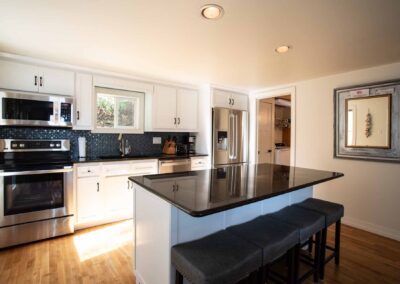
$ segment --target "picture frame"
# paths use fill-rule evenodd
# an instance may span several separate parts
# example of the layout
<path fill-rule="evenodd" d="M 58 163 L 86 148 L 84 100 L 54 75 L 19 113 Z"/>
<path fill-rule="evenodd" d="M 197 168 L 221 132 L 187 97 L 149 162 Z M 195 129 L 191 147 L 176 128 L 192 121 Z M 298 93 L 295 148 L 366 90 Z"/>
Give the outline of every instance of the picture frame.
<path fill-rule="evenodd" d="M 344 87 L 334 89 L 334 157 L 339 158 L 365 160 L 387 162 L 400 162 L 400 118 L 399 114 L 400 104 L 400 79 L 395 80 Z"/>

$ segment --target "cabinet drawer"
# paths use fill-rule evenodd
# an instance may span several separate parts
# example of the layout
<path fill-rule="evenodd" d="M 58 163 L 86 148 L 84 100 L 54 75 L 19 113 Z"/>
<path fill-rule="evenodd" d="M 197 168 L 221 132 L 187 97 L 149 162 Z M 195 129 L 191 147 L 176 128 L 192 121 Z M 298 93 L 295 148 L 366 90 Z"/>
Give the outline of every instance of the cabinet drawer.
<path fill-rule="evenodd" d="M 198 170 L 207 169 L 209 168 L 208 161 L 208 157 L 201 157 L 197 158 L 191 158 L 191 170 Z"/>
<path fill-rule="evenodd" d="M 131 172 L 131 165 L 128 163 L 119 163 L 117 164 L 103 164 L 103 172 L 105 176 L 110 176 L 129 175 Z"/>
<path fill-rule="evenodd" d="M 151 161 L 145 160 L 147 161 L 137 161 L 133 164 L 131 166 L 131 174 L 135 175 L 139 175 L 154 174 L 158 173 L 158 161 L 156 160 L 149 160 Z"/>
<path fill-rule="evenodd" d="M 77 167 L 77 176 L 80 177 L 86 177 L 95 176 L 99 176 L 101 171 L 100 168 L 100 166 L 96 165 L 90 165 L 86 166 L 81 166 Z"/>

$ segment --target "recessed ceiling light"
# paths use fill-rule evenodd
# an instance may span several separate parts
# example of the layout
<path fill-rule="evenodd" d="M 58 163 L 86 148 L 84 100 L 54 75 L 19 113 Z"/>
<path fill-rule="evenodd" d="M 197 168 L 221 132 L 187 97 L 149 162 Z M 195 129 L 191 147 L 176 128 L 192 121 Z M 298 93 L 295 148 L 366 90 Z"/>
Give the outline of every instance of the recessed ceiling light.
<path fill-rule="evenodd" d="M 220 6 L 215 4 L 206 4 L 208 5 L 204 5 L 201 9 L 201 14 L 204 18 L 214 20 L 218 19 L 222 17 L 224 13 L 224 9 Z"/>
<path fill-rule="evenodd" d="M 278 47 L 274 50 L 278 53 L 284 53 L 288 52 L 291 47 L 287 45 L 283 45 Z"/>

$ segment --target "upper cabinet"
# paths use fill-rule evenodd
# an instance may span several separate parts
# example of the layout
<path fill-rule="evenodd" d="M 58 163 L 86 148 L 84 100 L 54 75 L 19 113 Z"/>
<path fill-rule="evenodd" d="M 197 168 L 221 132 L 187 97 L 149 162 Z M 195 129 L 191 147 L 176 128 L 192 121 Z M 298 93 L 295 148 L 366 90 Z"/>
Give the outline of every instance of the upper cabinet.
<path fill-rule="evenodd" d="M 0 60 L 0 88 L 32 92 L 36 92 L 70 96 L 74 96 L 74 87 L 75 83 L 74 72 L 60 69 L 37 66 L 28 64 L 4 60 Z"/>
<path fill-rule="evenodd" d="M 198 109 L 198 90 L 162 85 L 155 85 L 153 95 L 146 97 L 146 131 L 182 131 L 193 132 L 197 131 Z"/>
<path fill-rule="evenodd" d="M 91 74 L 81 73 L 76 73 L 75 83 L 75 92 L 76 100 L 75 98 L 76 111 L 75 118 L 76 118 L 75 122 L 74 129 L 79 130 L 92 130 L 92 110 L 93 88 L 93 77 Z"/>
<path fill-rule="evenodd" d="M 242 94 L 234 92 L 216 89 L 213 89 L 213 107 L 220 107 L 247 111 L 248 109 L 248 97 L 246 94 Z"/>

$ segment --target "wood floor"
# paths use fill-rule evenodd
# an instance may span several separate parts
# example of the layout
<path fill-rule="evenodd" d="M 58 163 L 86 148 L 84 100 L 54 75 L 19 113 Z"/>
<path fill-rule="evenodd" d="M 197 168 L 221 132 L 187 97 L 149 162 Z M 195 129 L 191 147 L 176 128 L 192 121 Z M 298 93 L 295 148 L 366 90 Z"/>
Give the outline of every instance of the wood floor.
<path fill-rule="evenodd" d="M 72 235 L 26 245 L 0 251 L 0 283 L 120 283 L 135 283 L 135 277 L 133 272 L 132 259 L 133 246 L 132 239 L 133 233 L 131 220 L 81 231 Z M 400 283 L 400 243 L 389 239 L 343 225 L 342 230 L 342 254 L 340 267 L 336 267 L 332 262 L 327 265 L 325 283 Z M 328 242 L 332 242 L 332 230 Z M 312 283 L 311 279 L 306 283 Z"/>

